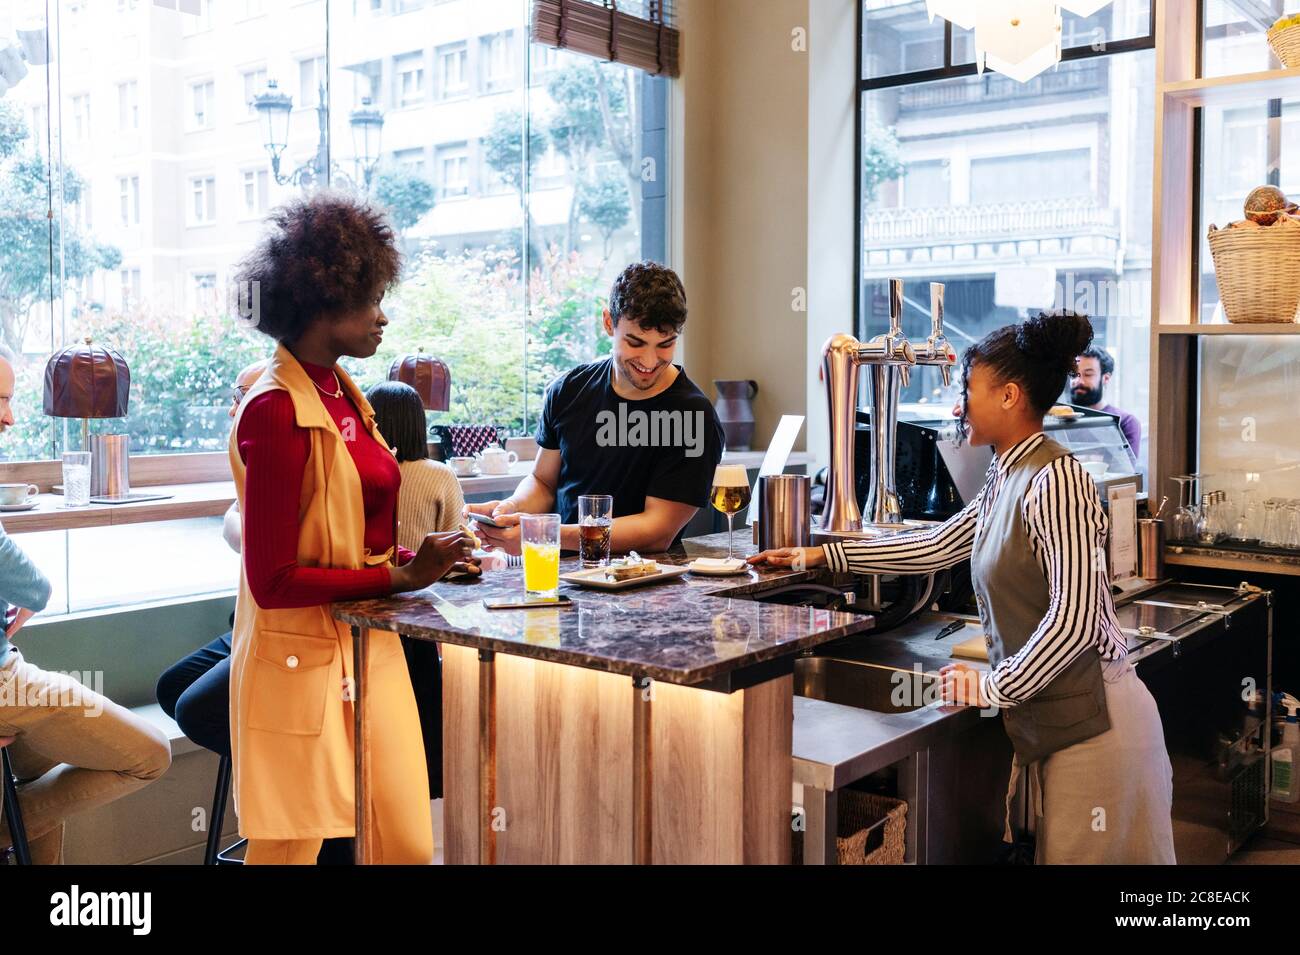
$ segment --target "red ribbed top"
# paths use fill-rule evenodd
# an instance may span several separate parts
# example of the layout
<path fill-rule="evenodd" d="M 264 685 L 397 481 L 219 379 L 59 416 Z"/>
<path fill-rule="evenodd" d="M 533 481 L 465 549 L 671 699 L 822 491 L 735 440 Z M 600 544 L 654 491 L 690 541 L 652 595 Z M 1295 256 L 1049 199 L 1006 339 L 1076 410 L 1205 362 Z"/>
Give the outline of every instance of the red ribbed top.
<path fill-rule="evenodd" d="M 293 400 L 287 391 L 277 390 L 255 397 L 244 410 L 238 427 L 238 449 L 246 469 L 242 548 L 249 587 L 258 606 L 264 609 L 307 607 L 338 601 L 388 595 L 391 586 L 389 568 L 385 565 L 357 570 L 300 566 L 297 561 L 299 529 L 298 514 L 303 477 L 310 451 L 310 433 L 296 424 Z M 365 428 L 361 414 L 347 394 L 332 397 L 339 386 L 332 368 L 299 362 L 317 387 L 317 394 L 341 432 L 360 477 L 365 515 L 364 545 L 376 555 L 394 546 L 395 515 L 401 474 L 392 452 L 374 439 Z M 410 551 L 399 550 L 399 562 L 409 559 Z"/>

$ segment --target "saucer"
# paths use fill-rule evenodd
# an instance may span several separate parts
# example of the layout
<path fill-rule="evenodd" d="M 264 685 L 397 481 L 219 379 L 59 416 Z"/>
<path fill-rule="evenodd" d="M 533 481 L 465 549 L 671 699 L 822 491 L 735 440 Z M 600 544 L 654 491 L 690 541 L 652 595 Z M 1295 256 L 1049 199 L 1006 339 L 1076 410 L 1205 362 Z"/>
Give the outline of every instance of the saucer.
<path fill-rule="evenodd" d="M 452 470 L 457 478 L 468 478 L 481 476 L 483 472 L 476 466 L 472 471 L 464 473 Z"/>
<path fill-rule="evenodd" d="M 736 558 L 730 561 L 719 558 L 698 558 L 686 566 L 693 573 L 709 576 L 731 576 L 749 571 L 749 565 L 744 559 Z"/>
<path fill-rule="evenodd" d="M 18 504 L 0 504 L 0 512 L 20 512 L 32 510 L 38 506 L 38 502 L 34 501 L 30 501 Z"/>

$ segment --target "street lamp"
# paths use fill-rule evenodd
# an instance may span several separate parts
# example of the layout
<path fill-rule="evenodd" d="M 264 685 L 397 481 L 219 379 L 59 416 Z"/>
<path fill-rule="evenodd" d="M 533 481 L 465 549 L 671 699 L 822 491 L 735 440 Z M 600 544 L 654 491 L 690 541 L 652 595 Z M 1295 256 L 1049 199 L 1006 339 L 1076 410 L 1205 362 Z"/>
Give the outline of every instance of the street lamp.
<path fill-rule="evenodd" d="M 286 183 L 280 175 L 280 160 L 288 144 L 289 121 L 292 109 L 292 97 L 280 91 L 276 80 L 271 79 L 265 91 L 253 96 L 252 105 L 262 120 L 264 145 L 271 156 L 273 173 L 277 182 L 282 185 Z"/>
<path fill-rule="evenodd" d="M 252 106 L 262 119 L 264 147 L 270 155 L 273 175 L 278 185 L 292 184 L 307 189 L 335 178 L 349 186 L 356 185 L 329 159 L 329 142 L 327 89 L 323 82 L 320 86 L 316 110 L 318 119 L 318 144 L 316 153 L 311 160 L 287 174 L 281 173 L 281 159 L 288 146 L 290 118 L 293 107 L 292 97 L 279 90 L 276 80 L 270 80 L 265 90 L 253 97 Z M 383 114 L 370 106 L 370 100 L 365 98 L 362 107 L 349 114 L 357 163 L 361 169 L 365 192 L 369 190 L 374 171 L 380 157 Z"/>
<path fill-rule="evenodd" d="M 369 191 L 373 174 L 381 153 L 382 132 L 384 121 L 383 113 L 372 107 L 370 97 L 364 97 L 361 108 L 352 111 L 350 115 L 350 124 L 352 132 L 354 152 L 361 169 L 366 191 Z"/>

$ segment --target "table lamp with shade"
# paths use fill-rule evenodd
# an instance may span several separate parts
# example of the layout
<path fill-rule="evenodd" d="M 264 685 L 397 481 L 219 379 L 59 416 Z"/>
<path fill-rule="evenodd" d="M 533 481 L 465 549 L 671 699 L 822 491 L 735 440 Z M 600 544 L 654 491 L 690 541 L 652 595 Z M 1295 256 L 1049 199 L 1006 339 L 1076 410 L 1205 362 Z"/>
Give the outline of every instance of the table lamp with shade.
<path fill-rule="evenodd" d="M 123 418 L 128 412 L 130 372 L 124 357 L 115 350 L 94 345 L 89 337 L 83 343 L 60 350 L 50 358 L 45 369 L 43 403 L 44 414 L 54 417 L 82 419 L 82 448 L 91 452 L 91 495 L 129 496 L 129 435 L 95 435 L 94 447 L 89 434 L 89 418 Z"/>
<path fill-rule="evenodd" d="M 416 355 L 408 355 L 394 360 L 389 370 L 388 379 L 405 383 L 414 389 L 420 397 L 426 411 L 447 411 L 450 406 L 450 373 L 447 364 L 440 359 L 424 354 L 423 348 L 419 348 Z"/>
<path fill-rule="evenodd" d="M 414 355 L 408 355 L 395 359 L 389 369 L 388 380 L 405 383 L 414 389 L 419 396 L 425 411 L 447 411 L 450 406 L 450 373 L 447 364 L 440 359 L 425 354 L 421 346 Z M 436 427 L 431 432 L 435 442 L 429 445 L 430 454 L 435 458 L 447 456 L 446 439 Z"/>

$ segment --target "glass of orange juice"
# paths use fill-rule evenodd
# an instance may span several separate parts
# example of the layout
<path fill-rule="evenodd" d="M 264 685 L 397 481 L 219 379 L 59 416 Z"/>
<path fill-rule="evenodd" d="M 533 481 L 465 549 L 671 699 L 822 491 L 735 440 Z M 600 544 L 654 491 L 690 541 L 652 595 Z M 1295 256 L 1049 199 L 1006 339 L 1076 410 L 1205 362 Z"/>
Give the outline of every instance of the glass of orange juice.
<path fill-rule="evenodd" d="M 558 595 L 560 548 L 560 516 L 556 514 L 520 514 L 521 539 L 526 595 L 531 599 L 555 599 Z"/>

